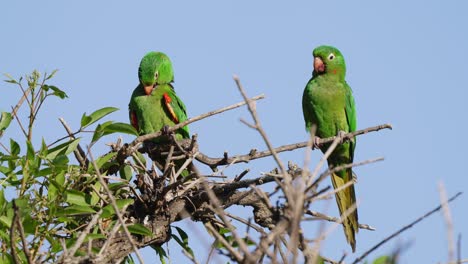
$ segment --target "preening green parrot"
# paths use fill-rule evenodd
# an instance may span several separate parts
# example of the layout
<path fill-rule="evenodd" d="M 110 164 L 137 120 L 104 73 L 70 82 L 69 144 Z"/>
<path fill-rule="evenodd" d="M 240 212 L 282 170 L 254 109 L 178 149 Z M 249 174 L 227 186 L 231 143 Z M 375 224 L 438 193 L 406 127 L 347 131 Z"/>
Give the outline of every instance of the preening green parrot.
<path fill-rule="evenodd" d="M 325 138 L 335 136 L 340 132 L 352 132 L 356 130 L 356 115 L 355 104 L 351 89 L 345 80 L 346 67 L 344 58 L 340 51 L 334 47 L 328 46 L 319 46 L 313 50 L 314 62 L 314 70 L 311 78 L 304 89 L 302 104 L 306 128 L 307 132 L 311 130 L 312 126 L 316 126 L 316 136 L 320 138 Z M 356 137 L 354 139 L 337 146 L 328 159 L 328 165 L 330 169 L 342 165 L 352 163 L 356 144 Z M 342 219 L 346 238 L 354 253 L 356 245 L 356 241 L 355 236 L 358 231 L 358 215 L 357 210 L 353 210 L 348 216 Z M 356 203 L 354 184 L 334 194 L 335 195 L 340 214 L 344 213 Z M 350 168 L 335 172 L 331 177 L 333 185 L 335 189 L 353 180 L 353 170 Z M 319 146 L 322 152 L 326 152 L 330 144 L 324 144 Z"/>
<path fill-rule="evenodd" d="M 149 52 L 141 60 L 138 72 L 139 84 L 135 89 L 132 94 L 129 105 L 129 112 L 130 122 L 141 135 L 149 134 L 159 131 L 165 126 L 171 127 L 187 119 L 186 108 L 184 104 L 176 94 L 172 85 L 174 78 L 172 64 L 168 56 L 161 52 Z M 174 132 L 177 140 L 190 137 L 188 126 L 185 126 Z M 154 139 L 153 142 L 158 143 L 163 143 L 169 141 L 165 135 Z M 177 169 L 183 164 L 183 160 L 175 164 Z M 187 176 L 189 171 L 184 171 L 183 176 Z M 164 161 L 159 161 L 164 167 Z"/>

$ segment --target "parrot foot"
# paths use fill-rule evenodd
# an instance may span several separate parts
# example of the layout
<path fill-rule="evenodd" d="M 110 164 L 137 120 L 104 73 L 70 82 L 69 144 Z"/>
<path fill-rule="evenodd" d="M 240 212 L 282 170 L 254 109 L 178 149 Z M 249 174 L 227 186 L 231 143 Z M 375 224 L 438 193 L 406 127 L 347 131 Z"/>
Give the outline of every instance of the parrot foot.
<path fill-rule="evenodd" d="M 162 129 L 162 134 L 165 135 L 170 135 L 171 133 L 169 130 L 170 127 L 168 125 L 164 125 Z"/>
<path fill-rule="evenodd" d="M 340 144 L 341 144 L 343 143 L 345 139 L 344 137 L 347 133 L 344 131 L 340 131 L 342 130 L 338 131 L 337 136 L 338 137 L 340 138 Z"/>
<path fill-rule="evenodd" d="M 321 139 L 320 137 L 314 136 L 313 145 L 312 144 L 312 149 L 319 149 L 321 145 L 320 141 Z"/>

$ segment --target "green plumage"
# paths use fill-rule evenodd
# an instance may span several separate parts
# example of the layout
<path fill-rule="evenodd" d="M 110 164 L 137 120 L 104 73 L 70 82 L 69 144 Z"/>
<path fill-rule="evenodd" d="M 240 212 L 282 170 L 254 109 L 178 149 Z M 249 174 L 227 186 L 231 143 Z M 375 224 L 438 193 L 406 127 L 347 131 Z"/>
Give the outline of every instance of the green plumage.
<path fill-rule="evenodd" d="M 173 70 L 171 62 L 165 54 L 160 52 L 149 52 L 142 58 L 138 73 L 140 83 L 133 92 L 129 104 L 129 111 L 131 124 L 136 128 L 140 135 L 150 134 L 159 131 L 165 126 L 170 127 L 187 119 L 186 108 L 184 104 L 176 94 L 172 86 L 173 78 Z M 188 126 L 184 126 L 175 132 L 177 140 L 190 137 Z M 160 136 L 152 141 L 156 143 L 167 142 L 168 138 L 165 136 Z M 165 164 L 161 160 L 160 164 Z"/>
<path fill-rule="evenodd" d="M 172 118 L 170 113 L 165 104 L 163 96 L 164 94 L 168 94 L 172 100 L 171 105 L 179 121 L 178 123 L 185 121 L 187 119 L 185 111 L 185 106 L 175 93 L 171 85 L 169 84 L 161 84 L 156 86 L 151 95 L 146 95 L 143 90 L 143 88 L 140 84 L 134 91 L 128 108 L 135 113 L 137 117 L 139 130 L 140 135 L 150 134 L 161 130 L 166 125 L 170 127 L 176 124 Z M 176 131 L 176 139 L 190 138 L 188 126 L 186 126 Z M 154 141 L 158 142 L 164 139 L 164 137 L 154 139 Z"/>
<path fill-rule="evenodd" d="M 346 68 L 344 58 L 339 50 L 330 46 L 320 46 L 313 50 L 314 62 L 314 71 L 312 77 L 306 86 L 304 91 L 302 104 L 304 117 L 307 131 L 310 131 L 314 124 L 316 127 L 316 136 L 323 138 L 335 136 L 341 131 L 348 133 L 356 130 L 356 113 L 354 100 L 351 89 L 345 80 Z M 353 162 L 356 139 L 337 146 L 328 159 L 328 164 L 331 169 L 335 167 Z M 357 210 L 348 213 L 348 217 L 342 218 L 345 235 L 354 252 L 356 243 L 355 235 L 358 231 L 358 217 Z M 344 213 L 356 203 L 354 185 L 351 186 L 340 191 L 335 194 L 340 214 Z M 332 182 L 335 189 L 353 180 L 353 173 L 351 168 L 344 170 L 338 171 L 331 176 Z M 330 144 L 325 144 L 320 146 L 323 153 L 327 150 Z"/>

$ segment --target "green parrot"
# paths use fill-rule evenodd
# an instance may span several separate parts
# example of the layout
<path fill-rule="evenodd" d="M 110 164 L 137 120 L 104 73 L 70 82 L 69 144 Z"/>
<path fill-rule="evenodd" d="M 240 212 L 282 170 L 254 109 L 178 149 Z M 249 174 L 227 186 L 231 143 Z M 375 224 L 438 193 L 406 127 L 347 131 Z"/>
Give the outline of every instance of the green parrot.
<path fill-rule="evenodd" d="M 186 107 L 176 94 L 172 85 L 174 78 L 173 70 L 171 62 L 168 56 L 161 52 L 149 52 L 141 60 L 138 72 L 139 80 L 139 84 L 135 89 L 132 94 L 129 105 L 129 115 L 132 126 L 142 135 L 153 133 L 161 130 L 166 126 L 170 127 L 187 120 Z M 188 126 L 185 126 L 175 131 L 176 140 L 190 138 Z M 169 141 L 168 136 L 161 136 L 152 140 L 155 143 L 164 143 Z M 176 161 L 176 170 L 183 164 L 183 160 Z M 181 175 L 188 176 L 188 171 L 185 170 Z M 164 160 L 157 161 L 164 166 Z"/>
<path fill-rule="evenodd" d="M 340 51 L 334 47 L 328 46 L 319 46 L 313 50 L 314 62 L 314 70 L 311 78 L 305 87 L 302 100 L 303 113 L 305 122 L 306 130 L 310 131 L 313 125 L 316 127 L 316 137 L 323 138 L 331 137 L 343 132 L 348 133 L 356 130 L 356 115 L 355 104 L 351 89 L 345 80 L 346 67 L 344 58 Z M 342 165 L 352 163 L 356 144 L 356 137 L 352 140 L 337 146 L 328 159 L 328 165 L 330 169 Z M 356 241 L 355 236 L 358 231 L 358 215 L 357 210 L 353 210 L 348 216 L 342 219 L 345 235 L 354 253 L 356 245 Z M 341 215 L 353 206 L 356 202 L 354 184 L 334 194 Z M 335 172 L 331 177 L 333 185 L 335 189 L 353 180 L 353 170 L 350 168 Z M 331 144 L 324 144 L 319 146 L 315 142 L 314 145 L 319 147 L 324 154 Z"/>

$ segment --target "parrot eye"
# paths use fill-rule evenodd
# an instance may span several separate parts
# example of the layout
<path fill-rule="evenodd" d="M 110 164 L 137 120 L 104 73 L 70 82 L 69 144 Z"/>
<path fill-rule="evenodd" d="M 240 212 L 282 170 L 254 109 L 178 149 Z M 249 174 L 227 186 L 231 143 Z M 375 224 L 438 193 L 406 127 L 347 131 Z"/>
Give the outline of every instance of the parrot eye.
<path fill-rule="evenodd" d="M 336 56 L 332 53 L 328 55 L 328 60 L 333 60 L 335 57 Z"/>
<path fill-rule="evenodd" d="M 159 75 L 158 72 L 157 73 L 156 71 L 154 76 L 155 80 L 157 80 Z"/>

